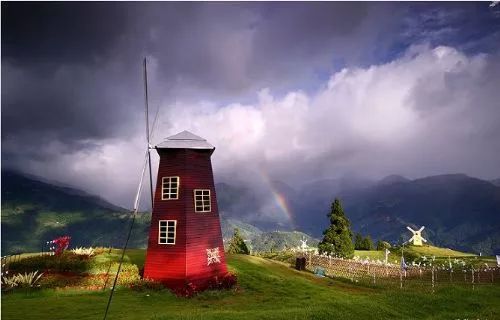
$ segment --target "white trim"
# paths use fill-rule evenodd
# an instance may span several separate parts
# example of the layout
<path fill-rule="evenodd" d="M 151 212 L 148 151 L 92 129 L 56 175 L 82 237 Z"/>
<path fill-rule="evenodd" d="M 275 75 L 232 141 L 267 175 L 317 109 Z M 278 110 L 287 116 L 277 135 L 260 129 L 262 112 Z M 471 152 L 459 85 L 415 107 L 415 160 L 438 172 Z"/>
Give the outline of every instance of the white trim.
<path fill-rule="evenodd" d="M 193 190 L 194 200 L 194 206 L 195 212 L 211 212 L 211 193 L 210 189 L 195 189 Z M 197 192 L 202 193 L 197 195 Z M 199 211 L 198 208 L 202 208 Z"/>
<path fill-rule="evenodd" d="M 180 182 L 180 177 L 178 176 L 165 176 L 167 177 L 162 177 L 161 192 L 161 199 L 164 200 L 178 200 L 179 198 Z M 177 183 L 176 188 L 172 188 L 171 185 L 173 183 Z M 169 184 L 169 188 L 165 188 L 165 184 Z M 177 181 L 171 181 L 175 179 Z"/>
<path fill-rule="evenodd" d="M 176 241 L 176 230 L 177 220 L 159 220 L 158 237 L 158 244 L 171 245 L 175 245 Z M 173 228 L 173 234 L 173 238 L 168 236 L 168 234 L 172 232 L 172 231 L 169 231 L 169 228 Z M 166 222 L 165 226 L 161 226 L 162 222 Z M 166 236 L 161 236 L 162 232 L 166 234 Z M 174 225 L 169 225 L 172 221 Z M 173 240 L 173 242 L 169 242 L 169 240 Z M 163 230 L 161 229 L 164 228 Z M 164 242 L 161 241 L 163 240 Z"/>

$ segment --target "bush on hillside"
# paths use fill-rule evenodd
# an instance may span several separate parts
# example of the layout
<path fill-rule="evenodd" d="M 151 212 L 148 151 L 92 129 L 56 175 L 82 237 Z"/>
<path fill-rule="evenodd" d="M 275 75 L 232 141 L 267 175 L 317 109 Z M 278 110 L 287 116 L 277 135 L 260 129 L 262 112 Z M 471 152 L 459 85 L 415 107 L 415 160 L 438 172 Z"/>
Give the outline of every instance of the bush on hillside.
<path fill-rule="evenodd" d="M 362 237 L 361 233 L 356 233 L 354 239 L 354 246 L 355 250 L 362 250 L 363 244 L 363 235 Z"/>
<path fill-rule="evenodd" d="M 178 296 L 188 297 L 192 297 L 203 291 L 208 290 L 214 290 L 231 289 L 237 286 L 237 278 L 235 274 L 229 272 L 224 275 L 225 276 L 212 278 L 210 281 L 202 286 L 198 286 L 191 282 L 186 283 L 183 288 L 178 288 L 171 291 Z"/>
<path fill-rule="evenodd" d="M 391 247 L 390 243 L 389 243 L 385 241 L 380 240 L 377 243 L 377 245 L 376 249 L 380 251 L 382 251 L 386 249 L 390 249 Z"/>
<path fill-rule="evenodd" d="M 360 233 L 356 233 L 354 240 L 354 246 L 355 250 L 373 250 L 374 248 L 373 242 L 369 234 L 365 237 L 363 237 Z"/>
<path fill-rule="evenodd" d="M 84 272 L 88 270 L 90 266 L 90 260 L 88 256 L 74 254 L 74 253 L 67 251 L 58 256 L 54 255 L 43 255 L 33 256 L 9 263 L 9 270 L 16 272 L 30 272 L 38 270 L 53 272 Z"/>
<path fill-rule="evenodd" d="M 363 240 L 363 250 L 373 250 L 374 248 L 373 242 L 370 236 L 371 235 L 367 235 Z"/>
<path fill-rule="evenodd" d="M 250 253 L 248 248 L 240 234 L 238 228 L 236 228 L 235 227 L 233 236 L 229 244 L 228 253 L 235 254 L 246 254 L 248 255 Z"/>

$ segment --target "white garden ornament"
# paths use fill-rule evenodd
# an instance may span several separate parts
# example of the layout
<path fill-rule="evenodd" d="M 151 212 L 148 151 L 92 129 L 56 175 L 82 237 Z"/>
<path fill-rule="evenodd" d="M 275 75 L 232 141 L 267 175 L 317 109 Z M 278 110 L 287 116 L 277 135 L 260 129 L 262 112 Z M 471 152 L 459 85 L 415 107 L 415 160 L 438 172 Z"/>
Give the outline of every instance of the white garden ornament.
<path fill-rule="evenodd" d="M 299 241 L 301 241 L 300 249 L 303 251 L 307 251 L 308 247 L 307 243 L 307 239 L 303 238 Z"/>
<path fill-rule="evenodd" d="M 422 226 L 419 230 L 414 230 L 408 226 L 407 225 L 407 229 L 411 232 L 413 233 L 413 235 L 408 241 L 408 242 L 412 242 L 413 245 L 418 246 L 422 246 L 422 242 L 427 242 L 427 240 L 422 237 L 421 234 L 422 230 L 426 227 Z"/>

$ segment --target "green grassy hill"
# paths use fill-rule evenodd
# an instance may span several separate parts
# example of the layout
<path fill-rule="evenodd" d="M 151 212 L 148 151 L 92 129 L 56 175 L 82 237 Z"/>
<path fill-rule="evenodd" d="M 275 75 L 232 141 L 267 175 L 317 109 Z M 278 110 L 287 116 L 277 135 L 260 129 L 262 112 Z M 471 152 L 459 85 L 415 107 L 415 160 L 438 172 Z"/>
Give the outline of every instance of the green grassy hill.
<path fill-rule="evenodd" d="M 449 257 L 453 258 L 458 257 L 476 257 L 476 255 L 471 253 L 467 253 L 449 249 L 450 248 L 442 248 L 429 245 L 419 246 L 414 246 L 410 245 L 405 247 L 403 252 L 407 258 L 421 257 L 423 256 L 430 257 L 434 256 L 438 258 L 444 259 Z M 385 256 L 384 251 L 370 250 L 355 250 L 355 256 L 362 259 L 367 258 L 374 260 L 384 260 Z M 397 250 L 394 247 L 391 251 L 391 259 L 396 252 L 401 253 L 401 251 Z"/>
<path fill-rule="evenodd" d="M 405 247 L 405 250 L 424 256 L 447 257 L 472 257 L 476 256 L 475 254 L 462 252 L 454 250 L 447 248 L 442 248 L 429 245 L 422 246 L 411 246 Z"/>
<path fill-rule="evenodd" d="M 18 252 L 41 251 L 46 242 L 62 235 L 68 235 L 72 237 L 71 246 L 106 246 L 110 245 L 121 246 L 124 240 L 125 232 L 130 221 L 130 213 L 126 209 L 118 207 L 98 197 L 70 187 L 57 185 L 15 172 L 2 170 L 1 211 L 2 255 Z M 132 238 L 132 244 L 138 247 L 145 244 L 150 215 L 146 214 L 141 214 L 138 219 L 134 234 Z"/>
<path fill-rule="evenodd" d="M 147 290 L 138 292 L 122 287 L 116 292 L 110 311 L 108 319 L 304 319 L 460 319 L 498 319 L 500 314 L 498 286 L 490 285 L 477 286 L 473 292 L 471 288 L 449 286 L 437 289 L 434 295 L 428 292 L 358 286 L 349 282 L 317 277 L 309 273 L 296 271 L 285 264 L 253 256 L 229 255 L 227 260 L 231 271 L 237 274 L 239 285 L 236 290 L 230 290 L 204 293 L 189 299 L 176 297 L 167 291 L 155 291 Z M 102 318 L 109 292 L 93 291 L 44 289 L 39 291 L 28 293 L 20 291 L 2 295 L 2 319 L 97 319 Z M 140 266 L 144 260 L 144 250 L 130 250 L 127 255 L 127 260 Z"/>

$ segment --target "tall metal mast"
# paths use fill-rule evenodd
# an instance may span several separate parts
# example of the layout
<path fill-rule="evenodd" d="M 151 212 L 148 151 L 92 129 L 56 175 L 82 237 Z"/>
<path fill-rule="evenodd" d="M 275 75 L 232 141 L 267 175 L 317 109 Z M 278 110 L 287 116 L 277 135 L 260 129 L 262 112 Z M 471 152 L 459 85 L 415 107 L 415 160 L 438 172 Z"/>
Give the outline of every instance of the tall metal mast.
<path fill-rule="evenodd" d="M 147 149 L 148 159 L 149 174 L 150 188 L 151 206 L 153 209 L 154 201 L 153 191 L 152 176 L 151 159 L 150 152 L 151 148 L 150 141 L 149 118 L 148 92 L 147 73 L 147 61 L 145 57 L 143 61 L 144 77 L 144 86 L 145 106 L 146 128 Z"/>
<path fill-rule="evenodd" d="M 125 242 L 123 247 L 117 272 L 114 279 L 113 284 L 107 304 L 103 319 L 106 320 L 112 300 L 123 261 L 126 249 L 127 249 L 130 238 L 136 218 L 139 209 L 140 197 L 142 192 L 143 180 L 146 167 L 147 165 L 149 168 L 149 174 L 151 202 L 151 206 L 153 207 L 154 197 L 153 199 L 152 174 L 150 150 L 152 149 L 150 142 L 150 135 L 151 133 L 149 127 L 148 95 L 147 78 L 147 62 L 145 57 L 143 63 L 144 73 L 145 106 L 146 130 L 146 137 L 147 145 L 144 163 L 141 174 L 139 183 L 134 202 L 132 214 L 132 218 Z M 153 125 L 153 130 L 158 116 L 159 107 L 158 108 Z"/>

